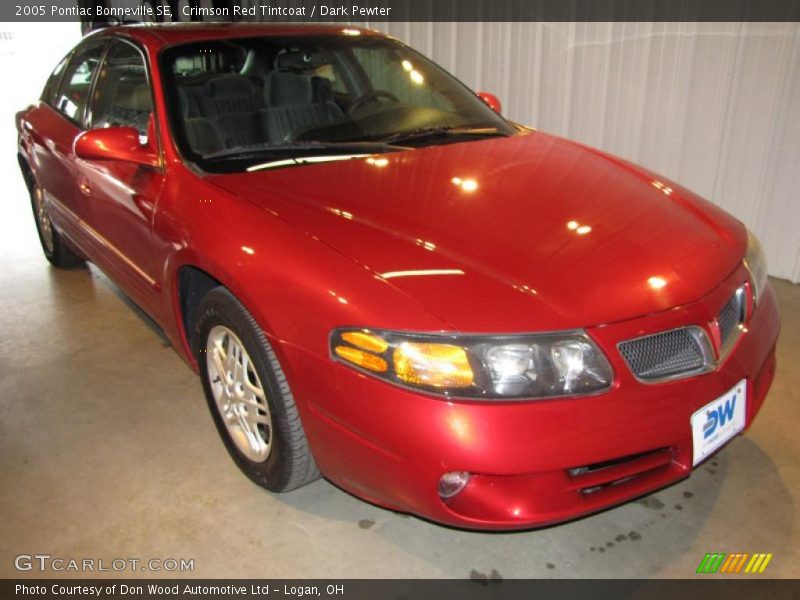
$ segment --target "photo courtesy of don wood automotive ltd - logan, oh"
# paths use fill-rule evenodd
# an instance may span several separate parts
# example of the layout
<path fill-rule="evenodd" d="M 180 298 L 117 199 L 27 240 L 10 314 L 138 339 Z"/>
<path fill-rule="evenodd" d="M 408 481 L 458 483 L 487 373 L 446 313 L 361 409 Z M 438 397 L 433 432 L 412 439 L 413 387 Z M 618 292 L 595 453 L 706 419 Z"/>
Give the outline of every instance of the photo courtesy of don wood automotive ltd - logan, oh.
<path fill-rule="evenodd" d="M 0 352 L 0 598 L 427 598 L 610 597 L 797 598 L 800 594 L 800 443 L 795 426 L 800 396 L 800 202 L 800 0 L 368 0 L 348 4 L 295 0 L 53 0 L 0 5 L 5 196 L 1 227 Z"/>

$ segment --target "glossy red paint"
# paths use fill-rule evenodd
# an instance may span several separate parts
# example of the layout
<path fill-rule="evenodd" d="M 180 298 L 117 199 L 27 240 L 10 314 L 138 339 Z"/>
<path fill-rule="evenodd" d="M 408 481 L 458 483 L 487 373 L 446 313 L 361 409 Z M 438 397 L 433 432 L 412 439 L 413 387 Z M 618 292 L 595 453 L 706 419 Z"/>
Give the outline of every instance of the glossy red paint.
<path fill-rule="evenodd" d="M 198 368 L 188 346 L 178 291 L 179 272 L 189 266 L 202 270 L 230 289 L 248 308 L 271 341 L 290 383 L 315 458 L 326 478 L 369 501 L 452 525 L 479 528 L 523 528 L 565 520 L 623 502 L 690 475 L 692 465 L 691 414 L 744 378 L 748 379 L 748 427 L 760 408 L 774 373 L 774 351 L 779 325 L 775 299 L 768 286 L 736 347 L 713 372 L 679 381 L 645 385 L 634 378 L 615 346 L 621 340 L 691 324 L 708 330 L 719 310 L 748 276 L 742 262 L 748 238 L 743 224 L 679 185 L 607 154 L 540 132 L 384 154 L 385 161 L 353 160 L 228 175 L 203 174 L 183 163 L 170 134 L 156 57 L 161 48 L 176 42 L 228 36 L 319 33 L 329 26 L 256 25 L 107 29 L 96 36 L 123 36 L 137 43 L 149 58 L 155 105 L 150 149 L 134 149 L 133 160 L 106 160 L 81 148 L 82 140 L 131 138 L 111 131 L 86 133 L 42 102 L 19 115 L 20 154 L 46 192 L 54 225 L 159 323 L 185 361 Z M 346 325 L 423 332 L 519 333 L 584 328 L 608 357 L 616 377 L 610 391 L 595 396 L 522 402 L 474 402 L 444 399 L 395 387 L 332 361 L 327 344 L 332 329 Z M 591 495 L 580 491 L 593 483 L 568 470 L 627 457 L 613 473 L 639 476 Z M 442 474 L 456 469 L 476 474 L 462 494 L 442 502 L 435 487 Z M 159 159 L 146 167 L 135 157 L 149 150 Z"/>
<path fill-rule="evenodd" d="M 131 127 L 114 127 L 102 129 L 96 129 L 84 132 L 75 138 L 74 154 L 78 158 L 86 160 L 120 161 L 153 167 L 159 166 L 159 158 L 157 153 L 151 148 L 140 143 L 139 135 L 136 129 Z"/>
<path fill-rule="evenodd" d="M 502 112 L 502 106 L 500 101 L 498 97 L 492 93 L 486 92 L 477 92 L 478 97 L 486 103 L 492 109 L 499 114 Z"/>

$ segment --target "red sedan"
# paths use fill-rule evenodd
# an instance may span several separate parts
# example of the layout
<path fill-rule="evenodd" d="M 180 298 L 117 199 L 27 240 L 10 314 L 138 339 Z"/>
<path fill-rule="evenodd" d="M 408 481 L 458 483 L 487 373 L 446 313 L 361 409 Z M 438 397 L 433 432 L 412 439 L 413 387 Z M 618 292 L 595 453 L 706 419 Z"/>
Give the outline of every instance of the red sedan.
<path fill-rule="evenodd" d="M 629 500 L 679 480 L 752 423 L 773 380 L 779 319 L 760 244 L 739 221 L 677 184 L 611 155 L 505 121 L 493 96 L 472 92 L 436 65 L 396 40 L 359 27 L 260 25 L 121 26 L 89 35 L 55 68 L 38 103 L 17 114 L 20 166 L 29 188 L 44 255 L 57 268 L 93 261 L 160 325 L 181 356 L 199 373 L 217 429 L 234 461 L 249 478 L 273 492 L 292 490 L 320 476 L 376 504 L 457 526 L 493 529 L 525 528 L 566 520 Z"/>

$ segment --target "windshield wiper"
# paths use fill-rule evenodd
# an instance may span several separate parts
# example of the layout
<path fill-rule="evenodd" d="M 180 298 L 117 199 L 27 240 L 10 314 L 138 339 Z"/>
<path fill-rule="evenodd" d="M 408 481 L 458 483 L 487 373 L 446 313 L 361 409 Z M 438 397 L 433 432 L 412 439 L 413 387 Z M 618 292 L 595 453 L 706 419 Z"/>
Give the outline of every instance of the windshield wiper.
<path fill-rule="evenodd" d="M 491 137 L 496 136 L 505 137 L 510 134 L 496 127 L 490 126 L 485 127 L 475 126 L 438 126 L 414 129 L 393 134 L 379 139 L 378 141 L 388 144 L 402 142 L 417 141 L 430 138 L 445 137 Z"/>
<path fill-rule="evenodd" d="M 294 142 L 278 144 L 263 144 L 238 146 L 216 151 L 202 155 L 203 160 L 238 160 L 264 156 L 266 154 L 277 154 L 291 156 L 295 151 L 305 152 L 310 151 L 316 153 L 360 152 L 373 153 L 407 149 L 401 146 L 396 146 L 383 141 L 331 142 L 307 141 L 309 142 Z"/>

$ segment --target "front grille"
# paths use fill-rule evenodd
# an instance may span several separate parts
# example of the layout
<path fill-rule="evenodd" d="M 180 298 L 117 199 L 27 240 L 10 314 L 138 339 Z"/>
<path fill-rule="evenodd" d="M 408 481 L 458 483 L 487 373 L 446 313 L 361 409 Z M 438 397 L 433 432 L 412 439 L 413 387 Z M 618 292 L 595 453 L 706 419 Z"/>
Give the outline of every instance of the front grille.
<path fill-rule="evenodd" d="M 740 287 L 722 309 L 717 318 L 717 323 L 719 328 L 720 340 L 720 345 L 723 350 L 738 337 L 740 331 L 740 326 L 744 323 L 746 315 L 746 299 L 744 287 Z"/>
<path fill-rule="evenodd" d="M 670 465 L 673 459 L 673 452 L 671 448 L 660 448 L 658 449 L 584 466 L 567 469 L 568 481 L 567 489 L 571 491 L 578 491 L 585 496 L 616 486 L 629 482 L 641 476 Z"/>
<path fill-rule="evenodd" d="M 636 377 L 643 380 L 657 380 L 692 375 L 708 370 L 712 363 L 713 359 L 707 336 L 699 327 L 684 327 L 621 342 L 618 347 L 623 357 Z"/>

